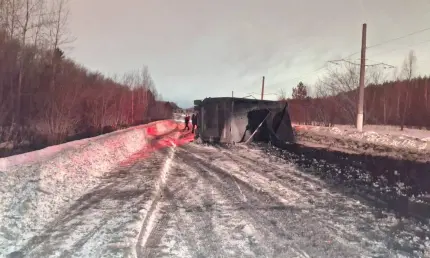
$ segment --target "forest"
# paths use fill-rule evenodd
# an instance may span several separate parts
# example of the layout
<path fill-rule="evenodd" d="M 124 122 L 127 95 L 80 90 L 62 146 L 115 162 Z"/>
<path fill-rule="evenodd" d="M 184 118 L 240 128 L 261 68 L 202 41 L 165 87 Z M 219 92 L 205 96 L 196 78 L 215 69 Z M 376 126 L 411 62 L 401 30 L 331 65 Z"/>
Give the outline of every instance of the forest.
<path fill-rule="evenodd" d="M 417 58 L 412 50 L 405 59 L 401 69 L 394 69 L 390 75 L 385 67 L 371 67 L 366 70 L 364 100 L 364 124 L 399 126 L 401 130 L 405 127 L 430 129 L 430 77 L 415 76 Z M 347 124 L 354 125 L 356 121 L 359 78 L 359 66 L 345 62 L 339 67 L 332 69 L 312 87 L 305 85 L 301 82 L 293 89 L 292 97 L 288 98 L 289 108 L 293 122 L 301 124 L 315 124 L 329 126 L 336 124 Z M 284 96 L 280 95 L 280 99 L 288 99 Z"/>
<path fill-rule="evenodd" d="M 0 156 L 10 155 L 68 141 L 97 135 L 133 125 L 170 117 L 175 103 L 163 102 L 156 90 L 155 84 L 146 66 L 124 74 L 108 77 L 98 72 L 89 70 L 67 57 L 64 50 L 73 44 L 74 39 L 68 29 L 68 9 L 66 0 L 0 0 Z"/>

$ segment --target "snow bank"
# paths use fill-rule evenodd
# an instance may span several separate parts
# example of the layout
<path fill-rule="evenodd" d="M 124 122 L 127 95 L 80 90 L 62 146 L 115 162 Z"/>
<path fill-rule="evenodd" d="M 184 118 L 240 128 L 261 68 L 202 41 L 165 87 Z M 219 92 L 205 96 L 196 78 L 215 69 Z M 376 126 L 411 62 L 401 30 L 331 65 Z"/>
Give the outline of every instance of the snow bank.
<path fill-rule="evenodd" d="M 186 114 L 182 113 L 174 113 L 173 117 L 174 119 L 174 121 L 179 122 L 184 122 L 184 121 Z"/>
<path fill-rule="evenodd" d="M 54 219 L 63 209 L 83 196 L 88 190 L 97 186 L 104 175 L 117 167 L 119 163 L 134 153 L 142 149 L 151 137 L 167 133 L 175 129 L 177 125 L 172 121 L 166 120 L 156 122 L 146 125 L 130 128 L 88 139 L 71 142 L 37 151 L 0 159 L 0 220 L 3 224 L 0 228 L 0 256 L 15 250 L 7 250 L 15 246 L 20 246 L 28 241 L 37 232 L 47 227 L 49 223 L 55 223 Z"/>
<path fill-rule="evenodd" d="M 406 129 L 400 132 L 399 128 L 396 128 L 384 126 L 379 126 L 373 125 L 365 127 L 363 132 L 358 132 L 354 127 L 341 125 L 332 127 L 309 126 L 299 125 L 293 125 L 296 130 L 302 131 L 306 131 L 328 136 L 331 135 L 340 138 L 347 138 L 358 141 L 371 143 L 385 145 L 397 148 L 401 148 L 417 150 L 430 150 L 430 131 L 413 129 Z"/>
<path fill-rule="evenodd" d="M 8 170 L 10 168 L 17 165 L 27 165 L 36 162 L 46 161 L 53 158 L 57 155 L 69 151 L 78 150 L 76 149 L 84 148 L 92 143 L 97 142 L 101 143 L 109 140 L 115 139 L 116 136 L 120 136 L 126 133 L 136 133 L 140 134 L 145 133 L 152 135 L 161 134 L 165 131 L 171 130 L 172 126 L 176 129 L 176 124 L 169 120 L 160 121 L 116 131 L 108 134 L 101 135 L 96 137 L 73 141 L 58 145 L 51 146 L 37 151 L 30 152 L 4 158 L 0 158 L 0 171 Z"/>

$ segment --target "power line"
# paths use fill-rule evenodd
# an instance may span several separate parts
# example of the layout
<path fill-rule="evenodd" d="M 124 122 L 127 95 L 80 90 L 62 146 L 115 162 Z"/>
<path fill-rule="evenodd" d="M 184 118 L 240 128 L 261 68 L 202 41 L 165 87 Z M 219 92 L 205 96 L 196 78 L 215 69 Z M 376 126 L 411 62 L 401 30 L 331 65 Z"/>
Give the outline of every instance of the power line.
<path fill-rule="evenodd" d="M 398 37 L 379 43 L 372 45 L 366 47 L 366 49 L 373 48 L 379 46 L 398 40 L 412 36 L 426 31 L 430 31 L 430 27 L 415 31 L 408 34 Z M 334 63 L 334 61 L 341 61 L 348 62 L 355 65 L 359 65 L 359 64 L 348 61 L 346 59 L 350 58 L 350 57 L 360 53 L 360 51 L 357 51 L 339 60 L 334 60 L 328 61 L 326 62 Z M 384 63 L 381 62 L 376 64 L 370 65 L 365 65 L 368 66 L 374 66 L 383 65 L 385 69 L 386 68 L 394 68 L 394 66 Z M 315 72 L 324 68 L 325 66 L 323 67 L 318 69 L 310 73 L 310 74 Z M 417 43 L 420 44 L 430 42 L 430 40 L 428 40 L 423 42 Z M 307 75 L 302 75 L 304 76 L 298 77 L 299 78 L 300 78 Z"/>
<path fill-rule="evenodd" d="M 274 93 L 265 93 L 262 95 L 267 96 L 277 96 L 280 94 Z M 248 93 L 247 96 L 253 96 L 255 99 L 254 95 L 259 95 L 262 93 L 258 93 L 252 92 L 250 93 Z"/>
<path fill-rule="evenodd" d="M 339 65 L 339 62 L 344 62 L 348 63 L 352 65 L 357 65 L 357 66 L 361 65 L 359 63 L 355 63 L 348 60 L 342 59 L 338 60 L 335 60 L 327 61 L 336 65 Z M 364 65 L 367 67 L 384 66 L 384 68 L 394 68 L 396 67 L 382 62 L 378 62 L 380 63 L 372 64 Z"/>
<path fill-rule="evenodd" d="M 277 83 L 268 85 L 268 86 L 272 86 L 276 85 L 290 81 L 294 80 L 303 79 L 303 77 L 313 74 L 325 68 L 326 68 L 328 62 L 330 62 L 330 60 L 326 61 L 325 61 L 324 65 L 308 73 L 304 74 L 303 75 L 292 78 L 285 80 L 282 82 Z"/>
<path fill-rule="evenodd" d="M 330 62 L 330 60 L 326 60 L 328 61 L 325 61 L 324 65 L 310 72 L 297 77 L 286 80 L 283 83 L 286 81 L 289 81 L 301 79 L 306 76 L 313 74 L 325 68 L 326 68 L 328 62 Z M 346 59 L 360 52 L 356 52 L 342 59 Z M 267 86 L 276 85 L 281 83 L 277 83 L 273 84 Z"/>
<path fill-rule="evenodd" d="M 414 46 L 421 45 L 421 44 L 430 43 L 430 39 L 428 40 L 427 40 L 417 43 L 412 44 L 398 48 L 386 51 L 382 51 L 375 53 L 377 54 L 372 54 L 372 56 L 376 56 L 378 55 L 390 53 L 400 50 Z"/>
<path fill-rule="evenodd" d="M 329 60 L 324 63 L 324 65 L 311 72 L 307 73 L 297 77 L 286 80 L 282 83 L 286 82 L 285 81 L 289 81 L 301 79 L 306 76 L 313 74 L 327 67 L 327 63 L 337 64 L 334 62 L 338 61 L 342 61 L 350 63 L 354 65 L 359 65 L 361 64 L 350 62 L 352 61 L 345 60 L 348 58 L 360 52 L 356 52 L 352 54 L 351 54 L 344 58 L 337 60 Z M 368 66 L 377 66 L 381 65 L 384 66 L 384 69 L 390 68 L 394 68 L 394 66 L 382 62 L 378 62 L 380 63 L 369 65 L 365 65 Z M 275 85 L 279 84 L 281 83 L 276 83 Z M 273 85 L 267 85 L 270 86 L 274 86 Z"/>
<path fill-rule="evenodd" d="M 331 63 L 333 61 L 331 60 L 327 60 L 322 67 L 319 68 L 311 72 L 306 74 L 299 77 L 294 78 L 292 79 L 288 79 L 291 80 L 295 79 L 294 80 L 302 78 L 305 76 L 312 74 L 319 71 L 320 70 L 321 70 L 325 68 L 327 63 Z M 354 55 L 360 53 L 360 51 L 356 52 L 355 52 L 351 54 L 344 58 L 340 59 L 341 60 L 345 60 Z"/>
<path fill-rule="evenodd" d="M 360 64 L 350 62 L 350 61 L 345 60 L 355 55 L 360 53 L 360 51 L 357 51 L 341 59 L 337 60 L 332 60 L 326 61 L 324 65 L 321 67 L 309 73 L 293 78 L 287 80 L 285 81 L 290 81 L 300 79 L 304 77 L 317 72 L 325 68 L 327 63 L 335 63 L 335 61 L 340 61 L 349 62 L 354 65 L 358 65 Z M 409 37 L 426 31 L 430 31 L 430 27 L 415 31 L 408 34 L 398 37 L 379 43 L 372 45 L 366 47 L 366 49 L 377 47 L 394 41 Z M 390 68 L 394 68 L 396 67 L 382 62 L 379 63 L 370 65 L 366 65 L 367 67 L 376 66 L 384 66 L 384 69 Z M 430 40 L 419 43 L 420 44 L 430 42 Z M 274 85 L 279 84 L 278 82 Z"/>
<path fill-rule="evenodd" d="M 310 72 L 294 78 L 292 78 L 285 80 L 282 82 L 277 83 L 269 85 L 270 86 L 276 85 L 289 81 L 301 79 L 304 77 L 317 72 L 327 67 L 326 66 L 327 60 L 324 65 L 325 66 L 320 67 L 317 69 Z"/>
<path fill-rule="evenodd" d="M 372 45 L 366 47 L 366 49 L 377 47 L 388 43 L 402 39 L 418 34 L 426 31 L 430 31 L 430 27 L 429 27 L 413 32 L 412 32 L 408 34 L 398 37 L 382 42 Z M 361 51 L 357 51 L 342 59 L 347 59 L 354 55 L 361 53 L 359 52 Z"/>
<path fill-rule="evenodd" d="M 383 45 L 394 41 L 406 38 L 411 36 L 414 35 L 421 33 L 425 31 L 430 31 L 430 27 L 417 31 L 413 32 L 402 36 L 385 41 L 380 43 L 365 47 L 367 48 L 367 49 Z"/>
<path fill-rule="evenodd" d="M 361 53 L 359 52 L 361 51 L 356 51 L 358 52 L 353 52 L 355 53 L 351 54 L 344 58 L 342 59 L 347 59 L 354 55 Z"/>

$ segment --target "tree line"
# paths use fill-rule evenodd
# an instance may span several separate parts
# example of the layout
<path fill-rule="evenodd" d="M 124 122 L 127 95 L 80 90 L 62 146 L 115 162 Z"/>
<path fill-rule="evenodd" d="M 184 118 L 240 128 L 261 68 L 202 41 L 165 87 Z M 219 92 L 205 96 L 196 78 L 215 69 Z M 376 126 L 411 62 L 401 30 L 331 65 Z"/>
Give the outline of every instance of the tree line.
<path fill-rule="evenodd" d="M 71 140 L 92 136 L 149 121 L 171 117 L 173 103 L 163 102 L 156 89 L 148 69 L 144 66 L 140 69 L 122 75 L 109 78 L 97 72 L 92 72 L 65 56 L 63 48 L 73 41 L 67 27 L 68 10 L 66 0 L 0 0 L 0 156 L 9 155 Z"/>
<path fill-rule="evenodd" d="M 430 129 L 430 77 L 414 77 L 416 70 L 416 56 L 412 50 L 405 59 L 400 71 L 396 69 L 392 70 L 391 80 L 387 79 L 390 75 L 384 67 L 371 67 L 367 68 L 365 80 L 366 82 L 364 108 L 364 124 L 387 125 L 399 126 L 402 131 L 404 127 L 425 128 Z M 288 99 L 290 115 L 293 122 L 304 124 L 315 124 L 329 126 L 336 124 L 355 124 L 356 120 L 359 77 L 359 67 L 350 63 L 343 63 L 340 67 L 338 66 L 334 69 L 329 69 L 328 73 L 315 84 L 312 88 L 300 82 L 293 90 L 292 98 Z M 279 99 L 286 99 L 284 95 Z"/>

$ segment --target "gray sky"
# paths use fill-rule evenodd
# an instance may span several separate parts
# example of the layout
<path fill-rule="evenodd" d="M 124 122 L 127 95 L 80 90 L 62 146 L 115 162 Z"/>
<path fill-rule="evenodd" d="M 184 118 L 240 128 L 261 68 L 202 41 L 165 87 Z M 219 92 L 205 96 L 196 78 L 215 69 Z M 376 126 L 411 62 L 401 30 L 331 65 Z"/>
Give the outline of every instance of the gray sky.
<path fill-rule="evenodd" d="M 262 76 L 266 75 L 266 92 L 270 94 L 283 89 L 290 95 L 292 89 L 300 80 L 311 85 L 325 71 L 313 72 L 324 65 L 327 60 L 342 58 L 360 50 L 362 22 L 368 23 L 368 46 L 430 27 L 430 0 L 232 0 L 82 0 L 70 0 L 70 32 L 77 38 L 69 55 L 78 62 L 89 68 L 106 74 L 121 73 L 147 65 L 159 91 L 165 100 L 172 100 L 185 107 L 192 106 L 192 100 L 206 97 L 229 96 L 233 90 L 235 96 L 240 97 L 253 93 L 258 96 Z M 430 29 L 421 33 L 367 50 L 370 63 L 382 62 L 400 66 L 410 49 L 416 50 L 419 73 L 430 73 Z M 352 59 L 360 58 L 358 53 Z M 275 98 L 273 94 L 266 98 Z"/>

